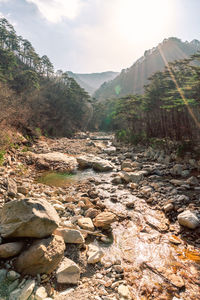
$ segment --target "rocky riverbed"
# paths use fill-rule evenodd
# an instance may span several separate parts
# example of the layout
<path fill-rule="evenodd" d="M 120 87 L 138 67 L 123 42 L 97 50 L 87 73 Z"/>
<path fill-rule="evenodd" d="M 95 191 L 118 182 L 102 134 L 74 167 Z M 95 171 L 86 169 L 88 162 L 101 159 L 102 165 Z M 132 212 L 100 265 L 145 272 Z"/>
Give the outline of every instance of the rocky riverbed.
<path fill-rule="evenodd" d="M 113 143 L 113 136 L 81 133 L 74 139 L 55 139 L 41 138 L 30 147 L 22 145 L 7 154 L 4 164 L 0 169 L 0 291 L 0 299 L 12 300 L 55 299 L 106 300 L 185 299 L 200 300 L 200 160 L 192 153 L 188 153 L 180 159 L 174 151 L 124 146 Z"/>

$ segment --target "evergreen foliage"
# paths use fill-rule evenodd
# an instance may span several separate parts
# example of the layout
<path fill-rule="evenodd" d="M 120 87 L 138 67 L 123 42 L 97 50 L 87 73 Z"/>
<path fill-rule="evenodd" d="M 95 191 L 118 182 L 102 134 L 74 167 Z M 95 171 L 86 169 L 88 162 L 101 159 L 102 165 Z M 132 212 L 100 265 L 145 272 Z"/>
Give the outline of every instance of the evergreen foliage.
<path fill-rule="evenodd" d="M 41 132 L 49 135 L 70 136 L 76 130 L 84 128 L 85 120 L 89 118 L 91 111 L 90 97 L 76 82 L 74 79 L 69 77 L 67 73 L 60 71 L 55 74 L 53 66 L 49 58 L 45 55 L 41 57 L 37 54 L 34 48 L 30 42 L 17 35 L 13 27 L 5 18 L 0 18 L 0 83 L 1 87 L 0 96 L 0 122 L 6 122 L 24 129 L 29 128 L 35 132 L 35 128 L 40 128 Z"/>
<path fill-rule="evenodd" d="M 200 136 L 200 51 L 188 59 L 176 61 L 168 64 L 163 72 L 157 72 L 149 78 L 149 84 L 145 86 L 145 93 L 142 95 L 132 95 L 118 99 L 107 100 L 103 102 L 96 102 L 95 107 L 95 113 L 93 119 L 94 126 L 104 130 L 116 130 L 119 139 L 135 142 L 147 140 L 154 138 L 169 138 L 175 140 L 191 140 L 198 141 Z M 107 120 L 109 118 L 109 127 L 106 126 Z"/>

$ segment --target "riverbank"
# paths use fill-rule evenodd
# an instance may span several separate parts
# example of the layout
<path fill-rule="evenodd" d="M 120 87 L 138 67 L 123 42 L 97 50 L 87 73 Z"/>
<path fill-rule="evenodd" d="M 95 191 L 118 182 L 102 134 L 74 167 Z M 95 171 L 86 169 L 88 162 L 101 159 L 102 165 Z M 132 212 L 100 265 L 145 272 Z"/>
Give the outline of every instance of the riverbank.
<path fill-rule="evenodd" d="M 200 162 L 190 153 L 184 158 L 180 159 L 174 152 L 166 153 L 162 150 L 146 149 L 140 149 L 135 147 L 112 144 L 112 136 L 89 135 L 80 133 L 75 139 L 55 139 L 41 138 L 30 147 L 21 145 L 18 149 L 11 151 L 6 155 L 4 163 L 0 170 L 0 193 L 1 209 L 16 200 L 33 199 L 37 202 L 42 199 L 50 204 L 59 216 L 59 227 L 53 232 L 53 236 L 58 236 L 65 241 L 61 255 L 60 264 L 64 262 L 64 257 L 70 259 L 61 270 L 59 264 L 49 275 L 44 272 L 37 276 L 26 274 L 21 275 L 15 267 L 15 258 L 22 255 L 23 251 L 28 251 L 35 237 L 31 236 L 2 238 L 0 247 L 11 242 L 24 242 L 23 247 L 16 256 L 1 260 L 1 269 L 4 274 L 13 270 L 17 271 L 11 282 L 4 277 L 5 290 L 9 292 L 11 296 L 4 296 L 5 291 L 1 292 L 3 299 L 18 299 L 20 298 L 8 298 L 14 295 L 32 284 L 31 299 L 44 299 L 48 297 L 55 299 L 93 299 L 97 300 L 134 299 L 200 299 L 199 292 L 200 234 L 200 209 L 199 205 L 200 193 Z M 39 183 L 38 179 L 44 172 L 75 173 L 77 168 L 81 170 L 89 168 L 91 176 L 82 176 L 59 186 L 59 179 L 57 186 Z M 45 288 L 43 298 L 34 298 L 33 294 L 38 294 L 37 289 L 41 286 Z M 14 289 L 9 288 L 13 283 Z M 55 246 L 51 243 L 51 250 Z"/>

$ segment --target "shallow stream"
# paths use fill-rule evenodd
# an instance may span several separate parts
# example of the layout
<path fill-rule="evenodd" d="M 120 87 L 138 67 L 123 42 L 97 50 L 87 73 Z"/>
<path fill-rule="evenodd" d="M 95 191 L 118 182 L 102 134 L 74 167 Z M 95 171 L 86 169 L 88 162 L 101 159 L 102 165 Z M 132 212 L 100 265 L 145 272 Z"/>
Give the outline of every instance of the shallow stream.
<path fill-rule="evenodd" d="M 91 169 L 78 170 L 76 174 L 72 174 L 51 172 L 44 173 L 39 177 L 38 182 L 59 187 L 70 185 L 92 178 L 100 182 L 96 188 L 105 206 L 119 217 L 119 222 L 114 223 L 112 229 L 113 238 L 111 243 L 106 245 L 100 241 L 96 241 L 103 250 L 104 254 L 102 261 L 105 265 L 114 264 L 117 260 L 121 261 L 124 271 L 125 279 L 132 291 L 133 299 L 138 300 L 156 299 L 165 300 L 175 299 L 190 300 L 200 299 L 200 252 L 194 248 L 184 236 L 178 235 L 179 229 L 176 224 L 171 224 L 162 211 L 148 205 L 145 200 L 137 197 L 132 194 L 131 190 L 121 186 L 111 184 L 112 172 L 108 173 L 97 173 Z M 134 204 L 132 209 L 128 209 L 126 205 L 127 201 L 132 201 Z M 117 197 L 117 202 L 112 201 L 113 196 Z M 183 294 L 183 298 L 179 297 Z"/>

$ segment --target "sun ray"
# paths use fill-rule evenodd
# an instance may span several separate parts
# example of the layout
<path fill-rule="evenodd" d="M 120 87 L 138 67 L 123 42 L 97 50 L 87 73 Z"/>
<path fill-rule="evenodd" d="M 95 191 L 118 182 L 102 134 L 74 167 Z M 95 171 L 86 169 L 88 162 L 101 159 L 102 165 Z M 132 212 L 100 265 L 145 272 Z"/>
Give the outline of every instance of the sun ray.
<path fill-rule="evenodd" d="M 200 128 L 200 124 L 193 112 L 189 105 L 187 100 L 182 89 L 180 88 L 176 79 L 168 62 L 166 59 L 164 54 L 160 46 L 158 46 L 159 51 L 162 58 L 169 72 L 170 76 L 174 83 L 183 101 L 187 108 L 189 113 L 193 119 L 198 128 Z"/>

